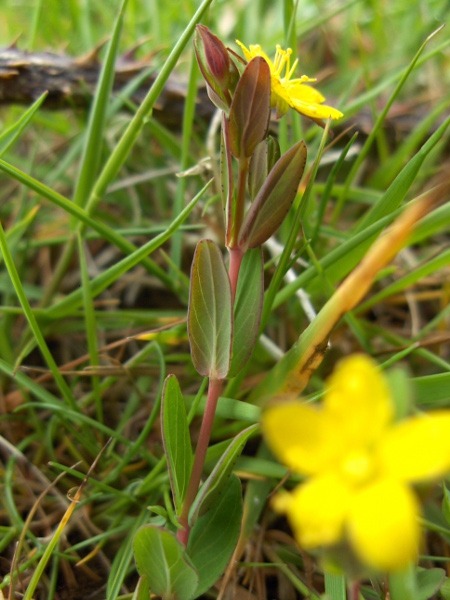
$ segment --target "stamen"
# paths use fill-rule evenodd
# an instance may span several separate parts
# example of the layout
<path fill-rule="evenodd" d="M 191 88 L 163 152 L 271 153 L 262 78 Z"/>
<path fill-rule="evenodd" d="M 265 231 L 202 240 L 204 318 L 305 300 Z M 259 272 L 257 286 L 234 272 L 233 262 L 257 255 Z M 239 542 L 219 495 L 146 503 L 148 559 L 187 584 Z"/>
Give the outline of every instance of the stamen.
<path fill-rule="evenodd" d="M 297 67 L 298 63 L 298 59 L 296 59 L 293 64 L 286 76 L 286 79 L 289 80 L 295 71 Z"/>
<path fill-rule="evenodd" d="M 281 68 L 282 68 L 281 63 L 283 56 L 283 51 L 280 45 L 276 45 L 276 54 L 274 60 L 274 73 L 278 75 L 280 74 Z"/>

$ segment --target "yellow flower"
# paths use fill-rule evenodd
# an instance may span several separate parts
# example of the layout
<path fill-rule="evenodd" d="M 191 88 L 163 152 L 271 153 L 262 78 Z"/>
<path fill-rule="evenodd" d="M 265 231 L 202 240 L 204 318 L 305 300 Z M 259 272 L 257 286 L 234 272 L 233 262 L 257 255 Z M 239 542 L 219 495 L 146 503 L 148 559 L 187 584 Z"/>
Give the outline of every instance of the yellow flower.
<path fill-rule="evenodd" d="M 277 44 L 276 54 L 273 62 L 262 49 L 260 45 L 250 45 L 249 49 L 237 39 L 236 42 L 242 50 L 247 62 L 258 56 L 262 57 L 269 65 L 271 74 L 271 106 L 277 108 L 277 116 L 281 117 L 287 112 L 289 106 L 304 115 L 314 120 L 327 119 L 338 119 L 344 116 L 341 112 L 331 107 L 322 104 L 326 99 L 316 90 L 304 83 L 317 81 L 304 75 L 299 78 L 291 79 L 298 65 L 298 58 L 291 67 L 290 60 L 292 49 L 284 50 Z"/>
<path fill-rule="evenodd" d="M 287 514 L 297 540 L 305 548 L 325 547 L 331 549 L 342 541 L 348 543 L 361 563 L 372 569 L 383 571 L 396 571 L 404 568 L 417 557 L 420 535 L 418 520 L 420 504 L 410 484 L 438 478 L 450 470 L 450 411 L 441 410 L 408 418 L 398 423 L 394 422 L 394 406 L 387 383 L 374 362 L 366 356 L 356 355 L 342 361 L 328 382 L 321 408 L 297 401 L 270 407 L 264 413 L 262 426 L 268 443 L 276 456 L 295 472 L 310 477 L 290 493 L 279 494 L 274 503 L 275 509 Z"/>

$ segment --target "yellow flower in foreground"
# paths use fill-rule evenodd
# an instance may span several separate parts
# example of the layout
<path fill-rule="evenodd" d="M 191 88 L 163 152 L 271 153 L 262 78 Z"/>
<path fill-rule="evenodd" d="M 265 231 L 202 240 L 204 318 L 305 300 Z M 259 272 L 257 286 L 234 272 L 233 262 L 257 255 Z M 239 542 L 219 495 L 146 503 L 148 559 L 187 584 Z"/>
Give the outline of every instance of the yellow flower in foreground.
<path fill-rule="evenodd" d="M 236 42 L 242 50 L 247 62 L 258 56 L 262 57 L 269 65 L 271 74 L 271 104 L 272 108 L 276 107 L 278 117 L 283 116 L 288 110 L 289 106 L 304 115 L 314 120 L 331 118 L 338 119 L 344 116 L 341 112 L 331 107 L 321 104 L 326 100 L 318 91 L 304 83 L 317 81 L 304 75 L 299 78 L 291 79 L 298 64 L 298 58 L 291 67 L 290 60 L 292 49 L 283 50 L 278 44 L 275 57 L 273 62 L 262 49 L 259 45 L 250 45 L 249 49 L 237 39 Z"/>
<path fill-rule="evenodd" d="M 410 484 L 440 477 L 450 470 L 450 411 L 440 410 L 394 422 L 394 406 L 387 383 L 374 362 L 364 355 L 356 355 L 342 361 L 328 382 L 322 407 L 318 408 L 310 404 L 292 402 L 268 408 L 264 413 L 262 426 L 269 445 L 277 457 L 295 472 L 310 477 L 290 493 L 283 493 L 275 498 L 275 509 L 287 514 L 297 540 L 304 548 L 327 547 L 331 549 L 342 541 L 349 543 L 358 560 L 369 568 L 384 571 L 401 570 L 417 557 L 420 535 L 418 520 L 420 504 Z"/>

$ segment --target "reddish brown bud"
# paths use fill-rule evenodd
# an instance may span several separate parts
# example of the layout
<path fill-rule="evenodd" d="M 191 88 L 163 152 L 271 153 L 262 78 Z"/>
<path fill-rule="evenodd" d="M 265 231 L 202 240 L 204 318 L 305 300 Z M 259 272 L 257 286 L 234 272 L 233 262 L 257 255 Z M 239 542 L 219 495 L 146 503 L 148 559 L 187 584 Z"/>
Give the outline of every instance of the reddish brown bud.
<path fill-rule="evenodd" d="M 207 85 L 208 94 L 212 102 L 220 109 L 228 113 L 231 103 L 231 96 L 235 86 L 238 76 L 238 72 L 236 66 L 230 58 L 226 48 L 219 38 L 210 32 L 208 28 L 202 25 L 197 25 L 194 37 L 194 47 L 198 64 Z"/>

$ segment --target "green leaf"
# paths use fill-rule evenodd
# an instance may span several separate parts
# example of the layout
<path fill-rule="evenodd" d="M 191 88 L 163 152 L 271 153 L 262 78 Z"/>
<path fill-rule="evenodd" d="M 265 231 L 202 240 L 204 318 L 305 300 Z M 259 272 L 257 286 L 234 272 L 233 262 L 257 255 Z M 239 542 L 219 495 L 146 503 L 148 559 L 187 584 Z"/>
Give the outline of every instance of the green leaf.
<path fill-rule="evenodd" d="M 340 574 L 325 572 L 325 589 L 326 593 L 330 600 L 346 600 L 347 596 L 346 589 L 346 580 L 344 575 Z"/>
<path fill-rule="evenodd" d="M 46 98 L 48 93 L 43 93 L 33 104 L 20 118 L 16 123 L 3 132 L 0 136 L 0 157 L 5 153 L 20 136 L 22 132 L 31 120 Z"/>
<path fill-rule="evenodd" d="M 420 405 L 448 406 L 448 403 L 450 395 L 450 373 L 443 373 L 413 378 L 411 380 L 414 390 L 416 403 Z"/>
<path fill-rule="evenodd" d="M 147 577 L 150 590 L 157 595 L 161 596 L 163 600 L 190 600 L 193 596 L 198 584 L 199 578 L 188 557 L 182 544 L 176 539 L 172 533 L 151 525 L 145 525 L 137 533 L 134 540 L 134 550 L 138 573 Z"/>
<path fill-rule="evenodd" d="M 232 474 L 225 492 L 211 510 L 198 520 L 191 531 L 188 545 L 187 552 L 199 575 L 199 583 L 195 593 L 195 597 L 199 596 L 210 588 L 224 572 L 238 541 L 240 532 L 242 515 L 242 506 L 241 485 L 239 479 Z"/>
<path fill-rule="evenodd" d="M 234 465 L 242 452 L 245 445 L 251 434 L 257 430 L 258 426 L 254 425 L 244 430 L 237 435 L 230 444 L 199 491 L 189 513 L 189 525 L 193 526 L 200 517 L 207 513 L 217 502 L 219 498 L 223 493 L 231 476 Z"/>
<path fill-rule="evenodd" d="M 105 194 L 107 187 L 116 176 L 134 146 L 144 127 L 151 115 L 156 102 L 162 92 L 167 80 L 177 64 L 181 54 L 191 38 L 196 25 L 201 19 L 213 0 L 203 0 L 176 43 L 159 71 L 157 76 L 147 94 L 121 137 L 114 148 L 95 183 L 86 206 L 87 213 L 92 214 L 100 200 Z"/>
<path fill-rule="evenodd" d="M 232 398 L 220 397 L 217 406 L 215 414 L 220 418 L 231 419 L 239 421 L 244 421 L 252 423 L 258 423 L 261 415 L 261 408 L 243 401 L 236 400 Z M 203 395 L 196 407 L 196 414 L 202 416 L 206 407 L 207 396 Z M 186 396 L 186 401 L 189 407 L 191 407 L 194 400 L 194 396 Z"/>
<path fill-rule="evenodd" d="M 191 349 L 191 354 L 194 366 L 200 375 L 217 379 L 224 379 L 227 375 L 230 367 L 232 335 L 232 308 L 230 283 L 221 252 L 217 245 L 210 240 L 203 239 L 198 243 L 195 253 L 192 266 L 188 316 L 188 331 Z"/>
<path fill-rule="evenodd" d="M 253 248 L 261 245 L 276 231 L 285 218 L 296 196 L 299 184 L 305 168 L 307 152 L 305 143 L 300 141 L 287 151 L 275 164 L 252 204 L 243 222 L 238 241 L 239 246 L 243 248 Z"/>
<path fill-rule="evenodd" d="M 263 304 L 264 284 L 264 277 L 262 248 L 256 248 L 247 252 L 244 256 L 240 270 L 234 307 L 234 318 L 233 347 L 231 365 L 228 377 L 234 377 L 246 364 L 252 353 L 258 337 Z"/>
<path fill-rule="evenodd" d="M 433 134 L 410 161 L 406 165 L 392 183 L 385 194 L 367 211 L 354 229 L 354 233 L 360 232 L 380 219 L 392 213 L 401 203 L 407 192 L 413 183 L 426 157 L 442 137 L 450 124 L 450 116 L 444 122 Z"/>
<path fill-rule="evenodd" d="M 116 19 L 111 37 L 108 44 L 107 49 L 90 112 L 89 118 L 74 196 L 74 203 L 79 206 L 83 206 L 88 198 L 95 181 L 99 169 L 105 120 L 115 76 L 115 63 L 119 45 L 125 11 L 128 0 L 122 0 Z"/>
<path fill-rule="evenodd" d="M 445 519 L 450 526 L 450 492 L 444 482 L 443 488 L 444 492 L 443 502 L 442 500 L 442 513 Z"/>
<path fill-rule="evenodd" d="M 428 569 L 418 570 L 417 575 L 417 580 L 418 590 L 416 600 L 427 600 L 435 596 L 435 595 L 440 589 L 445 579 L 445 573 L 444 569 L 438 568 L 432 568 Z"/>
<path fill-rule="evenodd" d="M 386 372 L 386 378 L 390 389 L 395 411 L 395 419 L 400 420 L 406 418 L 410 413 L 414 394 L 411 379 L 407 370 L 401 366 L 395 366 Z"/>
<path fill-rule="evenodd" d="M 148 600 L 150 596 L 150 590 L 148 585 L 148 581 L 146 576 L 142 576 L 139 580 L 133 595 L 132 600 Z"/>
<path fill-rule="evenodd" d="M 270 71 L 268 64 L 263 58 L 258 56 L 252 59 L 246 67 L 236 87 L 231 106 L 229 116 L 230 149 L 233 155 L 238 158 L 249 158 L 253 153 L 257 145 L 266 137 L 270 118 L 270 98 L 271 94 Z"/>
<path fill-rule="evenodd" d="M 412 564 L 407 570 L 399 572 L 393 573 L 389 576 L 389 587 L 391 600 L 417 600 L 418 586 L 417 587 L 416 569 Z"/>
<path fill-rule="evenodd" d="M 450 600 L 450 579 L 446 577 L 440 589 L 440 594 L 444 600 Z"/>
<path fill-rule="evenodd" d="M 187 490 L 193 462 L 193 457 L 188 424 L 185 405 L 177 379 L 174 375 L 169 375 L 165 381 L 162 399 L 162 434 L 174 502 L 177 512 L 180 510 Z"/>

